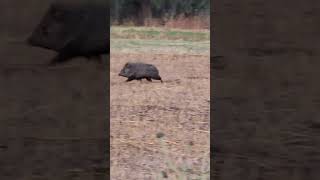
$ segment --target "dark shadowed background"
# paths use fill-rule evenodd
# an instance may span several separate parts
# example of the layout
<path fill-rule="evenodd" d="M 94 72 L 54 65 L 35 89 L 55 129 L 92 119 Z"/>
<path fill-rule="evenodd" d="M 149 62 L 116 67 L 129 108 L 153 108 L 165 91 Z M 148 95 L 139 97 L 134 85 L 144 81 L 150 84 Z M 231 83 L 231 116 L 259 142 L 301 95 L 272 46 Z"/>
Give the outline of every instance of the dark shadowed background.
<path fill-rule="evenodd" d="M 0 179 L 106 179 L 109 170 L 107 165 L 109 147 L 108 116 L 109 89 L 108 80 L 108 67 L 103 68 L 94 62 L 88 62 L 80 57 L 67 65 L 48 67 L 38 65 L 48 63 L 56 53 L 52 51 L 29 46 L 24 43 L 25 39 L 29 36 L 44 14 L 52 1 L 33 0 L 27 1 L 13 0 L 9 1 L 0 1 L 0 82 Z M 108 23 L 105 28 L 109 28 Z"/>
<path fill-rule="evenodd" d="M 227 66 L 223 69 L 212 69 L 211 73 L 212 77 L 212 122 L 213 168 L 212 177 L 216 180 L 232 179 L 243 180 L 259 179 L 272 180 L 294 179 L 299 180 L 314 180 L 319 178 L 320 148 L 320 140 L 319 131 L 320 127 L 319 110 L 320 101 L 319 70 L 320 65 L 319 56 L 319 43 L 318 39 L 320 27 L 319 22 L 319 1 L 314 0 L 304 1 L 279 1 L 273 0 L 265 1 L 255 0 L 245 1 L 228 0 L 224 1 L 214 1 L 212 18 L 213 32 L 212 46 L 213 54 L 226 56 L 222 59 Z M 210 63 L 215 64 L 214 59 Z"/>

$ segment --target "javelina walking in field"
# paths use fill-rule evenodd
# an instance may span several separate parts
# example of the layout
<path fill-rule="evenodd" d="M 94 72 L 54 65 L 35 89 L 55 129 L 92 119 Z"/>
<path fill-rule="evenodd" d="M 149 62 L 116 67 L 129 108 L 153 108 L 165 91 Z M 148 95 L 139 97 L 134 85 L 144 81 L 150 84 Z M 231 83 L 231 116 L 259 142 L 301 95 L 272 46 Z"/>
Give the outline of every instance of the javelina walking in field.
<path fill-rule="evenodd" d="M 32 34 L 27 40 L 29 45 L 49 49 L 58 52 L 58 56 L 54 57 L 50 64 L 51 65 L 68 61 L 75 57 L 84 57 L 88 59 L 103 61 L 101 55 L 110 53 L 109 46 L 109 28 L 108 5 L 108 1 L 80 1 L 70 0 L 65 2 L 56 2 L 52 4 L 38 26 L 37 26 Z"/>
<path fill-rule="evenodd" d="M 145 78 L 147 80 L 151 82 L 152 80 L 152 79 L 161 81 L 161 83 L 163 82 L 160 76 L 159 77 L 159 72 L 157 68 L 153 65 L 152 64 L 136 63 L 126 63 L 119 74 L 119 76 L 127 77 L 127 83 L 128 81 L 137 80 L 141 80 Z"/>

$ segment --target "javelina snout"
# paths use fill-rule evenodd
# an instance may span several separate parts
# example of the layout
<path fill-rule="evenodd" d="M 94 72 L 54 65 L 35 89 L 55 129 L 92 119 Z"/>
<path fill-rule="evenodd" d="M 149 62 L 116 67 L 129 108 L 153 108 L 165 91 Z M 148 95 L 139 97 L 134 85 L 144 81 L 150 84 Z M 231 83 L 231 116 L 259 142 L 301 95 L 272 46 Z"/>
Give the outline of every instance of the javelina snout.
<path fill-rule="evenodd" d="M 161 77 L 160 77 L 158 69 L 153 65 L 152 64 L 138 63 L 126 63 L 122 69 L 119 74 L 119 76 L 127 77 L 128 79 L 125 81 L 128 82 L 134 80 L 140 80 L 145 79 L 151 82 L 152 80 L 152 79 L 161 81 L 161 83 L 163 82 Z"/>
<path fill-rule="evenodd" d="M 31 35 L 26 42 L 30 45 L 56 51 L 58 53 L 56 57 L 52 59 L 50 65 L 53 65 L 71 60 L 75 57 L 83 57 L 89 60 L 102 60 L 102 55 L 110 53 L 109 35 L 108 28 L 109 30 L 108 5 L 108 1 L 85 1 L 87 2 L 73 0 L 67 2 L 57 1 L 50 5 L 46 13 Z"/>

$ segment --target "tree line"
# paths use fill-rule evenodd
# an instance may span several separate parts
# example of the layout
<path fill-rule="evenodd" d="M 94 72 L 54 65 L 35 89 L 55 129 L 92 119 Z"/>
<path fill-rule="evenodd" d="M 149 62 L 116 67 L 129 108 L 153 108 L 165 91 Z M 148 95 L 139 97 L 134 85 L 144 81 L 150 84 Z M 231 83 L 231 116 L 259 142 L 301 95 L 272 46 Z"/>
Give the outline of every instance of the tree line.
<path fill-rule="evenodd" d="M 144 25 L 146 19 L 150 19 L 150 18 L 163 20 L 166 18 L 175 18 L 179 16 L 190 17 L 194 16 L 205 15 L 209 16 L 210 12 L 210 0 L 111 0 L 110 14 L 112 22 L 117 22 L 119 25 L 126 21 L 130 21 L 135 23 L 137 25 Z"/>

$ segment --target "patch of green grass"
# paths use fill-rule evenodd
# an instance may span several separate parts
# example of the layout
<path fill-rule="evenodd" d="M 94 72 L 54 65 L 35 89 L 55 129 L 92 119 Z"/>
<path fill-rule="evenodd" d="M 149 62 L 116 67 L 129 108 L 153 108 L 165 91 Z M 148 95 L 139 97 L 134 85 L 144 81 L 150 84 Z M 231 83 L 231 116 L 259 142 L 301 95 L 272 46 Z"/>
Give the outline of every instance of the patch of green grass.
<path fill-rule="evenodd" d="M 176 40 L 162 40 L 150 39 L 152 40 L 146 39 L 111 39 L 110 43 L 111 47 L 111 52 L 116 51 L 140 53 L 156 53 L 154 52 L 160 53 L 164 53 L 185 54 L 209 54 L 210 50 L 210 41 L 194 42 L 190 41 Z"/>
<path fill-rule="evenodd" d="M 131 28 L 130 29 L 124 30 L 122 32 L 125 36 L 136 35 L 139 37 L 142 37 L 150 39 L 151 38 L 155 38 L 161 34 L 160 32 L 152 29 L 148 30 L 138 30 Z"/>
<path fill-rule="evenodd" d="M 179 31 L 168 31 L 164 33 L 167 38 L 168 36 L 168 39 L 179 39 L 189 41 L 201 41 L 208 40 L 210 38 L 208 34 L 203 32 L 195 32 Z"/>
<path fill-rule="evenodd" d="M 146 27 L 126 27 L 115 26 L 111 27 L 111 38 L 118 39 L 144 39 L 165 40 L 173 40 L 194 41 L 208 41 L 210 38 L 210 32 L 208 31 L 196 31 L 180 29 L 168 29 L 164 28 Z"/>

